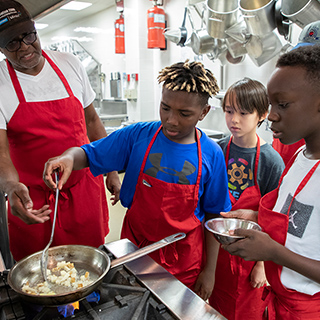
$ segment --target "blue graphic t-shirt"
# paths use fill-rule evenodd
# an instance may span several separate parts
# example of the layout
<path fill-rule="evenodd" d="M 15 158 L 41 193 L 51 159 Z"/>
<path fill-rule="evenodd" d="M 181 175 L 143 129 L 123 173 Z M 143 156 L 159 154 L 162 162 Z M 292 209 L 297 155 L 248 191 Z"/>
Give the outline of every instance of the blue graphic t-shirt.
<path fill-rule="evenodd" d="M 135 190 L 142 162 L 148 146 L 153 136 L 161 124 L 160 122 L 151 122 L 145 123 L 141 122 L 129 126 L 114 132 L 107 137 L 89 144 L 82 146 L 88 157 L 91 171 L 95 176 L 115 170 L 120 171 L 124 170 L 125 174 L 120 194 L 120 199 L 123 206 L 130 208 Z M 150 151 L 144 170 L 145 173 L 158 179 L 169 183 L 190 184 L 195 184 L 197 179 L 199 158 L 197 144 L 180 144 L 172 141 L 165 137 L 161 130 Z M 206 212 L 214 214 L 231 210 L 231 205 L 228 193 L 226 170 L 223 153 L 219 146 L 202 132 L 200 140 L 202 152 L 202 171 L 199 189 L 199 198 L 198 205 L 195 211 L 195 214 L 201 222 Z"/>

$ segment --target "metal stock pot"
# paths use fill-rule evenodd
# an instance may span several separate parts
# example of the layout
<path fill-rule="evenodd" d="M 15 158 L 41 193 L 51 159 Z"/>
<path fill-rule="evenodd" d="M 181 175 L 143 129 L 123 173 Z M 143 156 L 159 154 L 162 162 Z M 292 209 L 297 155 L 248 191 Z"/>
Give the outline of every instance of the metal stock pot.
<path fill-rule="evenodd" d="M 239 4 L 240 10 L 247 25 L 248 30 L 252 35 L 259 36 L 263 36 L 268 33 L 272 32 L 276 28 L 275 13 L 275 0 L 240 0 Z"/>
<path fill-rule="evenodd" d="M 238 0 L 230 0 L 226 1 L 216 0 L 206 0 L 207 10 L 207 22 L 206 20 L 207 31 L 210 36 L 217 39 L 224 39 L 226 36 L 225 31 L 238 21 L 239 13 Z"/>

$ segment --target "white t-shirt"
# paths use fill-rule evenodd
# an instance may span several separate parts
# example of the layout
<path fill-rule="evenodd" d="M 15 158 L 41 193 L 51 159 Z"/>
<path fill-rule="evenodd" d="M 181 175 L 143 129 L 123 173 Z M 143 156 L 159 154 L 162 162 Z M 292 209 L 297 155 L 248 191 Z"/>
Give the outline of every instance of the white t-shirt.
<path fill-rule="evenodd" d="M 285 246 L 292 251 L 298 254 L 314 260 L 320 260 L 320 190 L 319 186 L 320 176 L 320 164 L 319 166 L 303 189 L 296 197 L 291 206 L 289 218 L 289 224 Z M 284 178 L 279 190 L 278 198 L 273 210 L 279 212 L 286 214 L 293 195 L 298 187 L 300 183 L 309 171 L 318 160 L 309 160 L 304 155 L 305 147 L 298 155 L 287 174 Z M 300 292 L 312 295 L 320 291 L 320 284 L 284 266 L 281 275 L 281 282 L 286 288 L 293 289 Z"/>
<path fill-rule="evenodd" d="M 27 102 L 36 101 L 44 101 L 55 100 L 68 97 L 67 91 L 56 73 L 46 59 L 44 66 L 38 75 L 34 76 L 16 71 L 17 76 Z M 66 78 L 74 94 L 85 108 L 91 104 L 95 97 L 95 93 L 91 87 L 86 71 L 77 57 L 69 53 L 54 51 L 50 51 L 44 50 L 62 72 Z M 18 106 L 19 102 L 10 78 L 6 63 L 3 59 L 0 63 L 0 129 L 6 129 L 7 125 Z"/>

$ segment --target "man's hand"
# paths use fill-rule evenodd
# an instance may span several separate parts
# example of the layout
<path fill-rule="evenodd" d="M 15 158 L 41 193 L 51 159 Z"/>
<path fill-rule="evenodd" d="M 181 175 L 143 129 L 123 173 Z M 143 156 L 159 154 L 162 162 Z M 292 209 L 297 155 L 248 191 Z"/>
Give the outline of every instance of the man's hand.
<path fill-rule="evenodd" d="M 19 182 L 9 182 L 8 185 L 7 192 L 9 201 L 11 208 L 11 212 L 13 215 L 18 217 L 27 224 L 31 224 L 42 223 L 49 220 L 50 218 L 51 209 L 49 209 L 49 205 L 45 205 L 41 208 L 37 210 L 33 209 L 33 203 L 30 197 L 29 192 L 26 186 Z"/>

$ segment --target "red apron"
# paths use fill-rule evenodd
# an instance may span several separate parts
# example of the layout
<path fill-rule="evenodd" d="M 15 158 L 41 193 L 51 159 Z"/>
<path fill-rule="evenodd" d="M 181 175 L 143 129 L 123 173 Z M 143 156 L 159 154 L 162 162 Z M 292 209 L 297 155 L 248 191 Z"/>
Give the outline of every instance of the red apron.
<path fill-rule="evenodd" d="M 320 319 L 320 292 L 311 296 L 294 290 L 285 288 L 282 284 L 280 279 L 282 267 L 270 261 L 266 261 L 265 266 L 268 281 L 272 287 L 266 287 L 265 292 L 266 300 L 271 302 L 268 305 L 268 319 L 277 320 L 279 319 L 284 320 L 313 320 Z M 276 212 L 272 210 L 277 200 L 279 187 L 266 195 L 261 199 L 258 218 L 259 223 L 265 232 L 269 234 L 272 239 L 285 246 L 289 221 L 289 214 L 291 205 L 293 200 L 296 196 L 303 188 L 309 180 L 316 169 L 320 162 L 319 160 L 304 178 L 298 187 L 293 197 L 290 205 L 287 214 Z M 280 187 L 283 178 L 286 174 L 297 156 L 297 153 L 288 163 L 279 182 Z"/>
<path fill-rule="evenodd" d="M 79 146 L 89 142 L 86 132 L 86 125 L 83 107 L 80 102 L 74 95 L 66 79 L 62 73 L 46 53 L 42 51 L 43 55 L 57 74 L 64 85 L 69 97 L 60 100 L 37 102 L 27 102 L 12 65 L 7 61 L 8 70 L 20 104 L 8 124 L 7 129 L 11 159 L 19 174 L 20 181 L 28 187 L 35 210 L 46 204 L 50 204 L 51 209 L 54 210 L 54 193 L 45 184 L 42 179 L 42 175 L 45 162 L 51 157 L 57 156 L 70 147 Z M 104 185 L 102 176 L 94 178 L 88 168 L 78 171 L 74 171 L 60 193 L 55 233 L 52 245 L 73 244 L 83 244 L 97 247 L 104 243 L 104 238 L 108 231 L 108 211 Z M 9 205 L 9 212 L 8 216 L 10 240 L 10 248 L 14 257 L 17 261 L 30 254 L 44 249 L 49 241 L 52 227 L 52 219 L 42 224 L 27 225 L 21 220 L 11 214 Z"/>
<path fill-rule="evenodd" d="M 126 213 L 123 224 L 121 238 L 128 238 L 138 246 L 143 247 L 151 243 L 158 241 L 167 236 L 180 232 L 186 233 L 186 238 L 158 250 L 150 255 L 154 260 L 175 276 L 188 287 L 193 288 L 199 274 L 202 269 L 204 234 L 202 224 L 194 214 L 198 201 L 199 186 L 201 175 L 202 162 L 201 147 L 198 134 L 196 134 L 199 161 L 197 181 L 195 185 L 184 185 L 165 182 L 147 175 L 143 172 L 149 153 L 154 142 L 162 127 L 161 125 L 149 144 L 142 163 L 131 208 Z"/>
<path fill-rule="evenodd" d="M 261 319 L 267 303 L 262 300 L 262 296 L 264 288 L 253 288 L 250 283 L 250 274 L 256 262 L 252 261 L 246 261 L 239 257 L 231 255 L 220 247 L 216 269 L 215 284 L 213 292 L 209 300 L 210 305 L 223 315 L 229 320 L 237 319 L 254 320 Z M 254 185 L 249 187 L 244 190 L 237 201 L 229 191 L 232 205 L 232 210 L 243 209 L 251 209 L 257 211 L 259 206 L 261 195 L 257 180 L 258 167 L 260 154 L 260 140 L 257 135 L 257 148 L 254 172 Z M 230 147 L 232 136 L 227 146 L 226 159 L 226 166 L 228 166 Z"/>
<path fill-rule="evenodd" d="M 273 148 L 279 153 L 283 160 L 286 166 L 288 162 L 295 153 L 301 146 L 305 145 L 305 143 L 304 139 L 302 139 L 297 142 L 290 145 L 286 145 L 281 143 L 279 139 L 274 139 L 272 143 Z"/>

